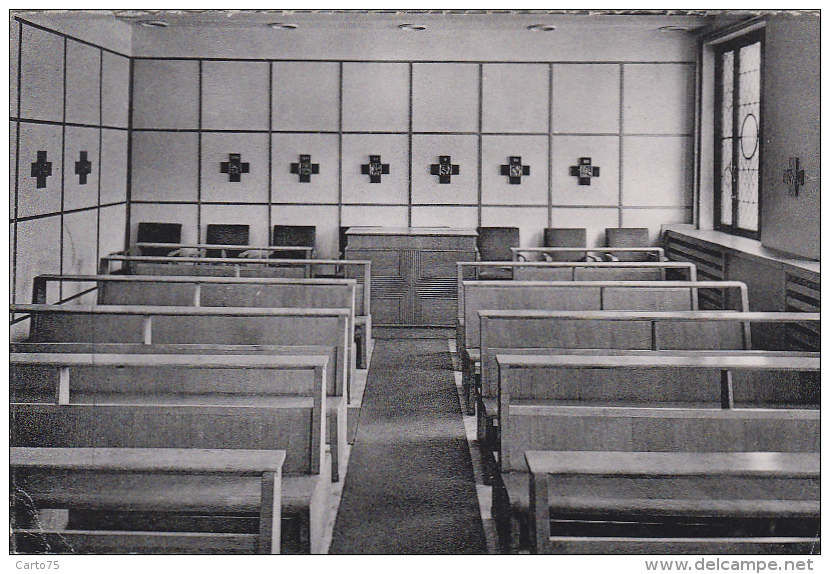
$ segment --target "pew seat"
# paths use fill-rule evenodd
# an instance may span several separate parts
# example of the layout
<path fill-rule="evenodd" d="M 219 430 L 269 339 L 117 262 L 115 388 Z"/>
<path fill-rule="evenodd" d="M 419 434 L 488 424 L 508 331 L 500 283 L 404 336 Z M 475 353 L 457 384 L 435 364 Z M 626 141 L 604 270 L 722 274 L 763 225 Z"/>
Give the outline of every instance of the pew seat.
<path fill-rule="evenodd" d="M 282 500 L 282 469 L 286 453 L 282 450 L 99 448 L 38 448 L 12 447 L 10 457 L 13 507 L 19 512 L 13 518 L 13 542 L 18 552 L 83 553 L 249 553 L 276 554 L 280 553 Z M 256 516 L 258 533 L 206 532 L 188 531 L 185 525 L 171 532 L 96 530 L 80 530 L 69 526 L 68 516 L 49 509 L 82 508 L 110 512 L 116 511 L 227 513 L 250 513 Z"/>
<path fill-rule="evenodd" d="M 529 482 L 528 495 L 531 518 L 531 550 L 540 553 L 732 553 L 813 552 L 818 544 L 820 508 L 820 462 L 818 453 L 738 452 L 723 453 L 659 452 L 600 452 L 527 451 L 525 455 L 532 478 Z M 584 535 L 572 535 L 575 523 L 583 528 Z"/>

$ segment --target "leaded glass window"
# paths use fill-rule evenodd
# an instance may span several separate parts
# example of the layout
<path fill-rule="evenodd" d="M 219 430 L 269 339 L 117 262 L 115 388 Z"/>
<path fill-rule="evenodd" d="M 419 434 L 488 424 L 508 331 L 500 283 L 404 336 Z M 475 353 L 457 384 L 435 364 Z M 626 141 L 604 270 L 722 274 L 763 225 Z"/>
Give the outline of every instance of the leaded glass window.
<path fill-rule="evenodd" d="M 763 35 L 755 33 L 718 46 L 716 65 L 716 95 L 715 134 L 716 140 L 715 227 L 720 230 L 756 238 L 760 237 L 760 201 L 762 138 L 761 107 L 763 60 Z"/>

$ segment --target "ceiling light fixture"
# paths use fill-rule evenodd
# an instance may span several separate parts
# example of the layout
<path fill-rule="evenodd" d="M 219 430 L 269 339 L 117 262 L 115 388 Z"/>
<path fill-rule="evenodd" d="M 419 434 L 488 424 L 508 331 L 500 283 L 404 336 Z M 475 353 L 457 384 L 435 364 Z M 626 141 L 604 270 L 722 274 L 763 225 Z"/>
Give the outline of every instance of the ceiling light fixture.
<path fill-rule="evenodd" d="M 426 26 L 419 24 L 406 23 L 398 24 L 398 28 L 402 30 L 412 30 L 421 31 L 426 30 Z"/>
<path fill-rule="evenodd" d="M 299 25 L 292 23 L 287 23 L 275 22 L 273 23 L 269 23 L 268 26 L 273 29 L 284 30 L 290 30 L 297 29 Z"/>
<path fill-rule="evenodd" d="M 658 31 L 665 32 L 688 32 L 691 28 L 687 26 L 677 25 L 667 25 L 658 28 Z"/>
<path fill-rule="evenodd" d="M 169 25 L 169 23 L 164 21 L 158 20 L 148 20 L 144 21 L 140 21 L 139 24 L 146 27 L 157 28 L 167 28 Z"/>
<path fill-rule="evenodd" d="M 527 29 L 531 31 L 536 31 L 549 32 L 557 30 L 554 25 L 546 24 L 532 24 L 527 26 Z"/>

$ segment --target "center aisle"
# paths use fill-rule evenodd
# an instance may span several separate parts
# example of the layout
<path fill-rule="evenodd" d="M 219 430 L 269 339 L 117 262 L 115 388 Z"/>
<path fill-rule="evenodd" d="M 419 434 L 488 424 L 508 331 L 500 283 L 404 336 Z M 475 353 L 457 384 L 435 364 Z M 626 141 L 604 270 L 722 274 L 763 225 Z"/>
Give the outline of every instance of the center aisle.
<path fill-rule="evenodd" d="M 379 339 L 375 343 L 356 439 L 351 451 L 347 475 L 329 553 L 334 554 L 372 553 L 416 553 L 420 554 L 465 553 L 485 554 L 487 550 L 468 447 L 446 339 Z"/>

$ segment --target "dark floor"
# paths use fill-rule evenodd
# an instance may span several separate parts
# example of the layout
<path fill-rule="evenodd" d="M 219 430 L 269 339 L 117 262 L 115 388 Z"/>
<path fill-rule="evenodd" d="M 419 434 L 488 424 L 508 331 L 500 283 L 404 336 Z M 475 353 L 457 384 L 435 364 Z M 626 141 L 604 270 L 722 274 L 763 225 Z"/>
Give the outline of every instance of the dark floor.
<path fill-rule="evenodd" d="M 375 345 L 355 443 L 352 448 L 348 470 L 330 549 L 330 554 L 389 553 L 443 554 L 450 553 L 486 553 L 487 549 L 467 442 L 446 339 L 378 339 Z"/>

